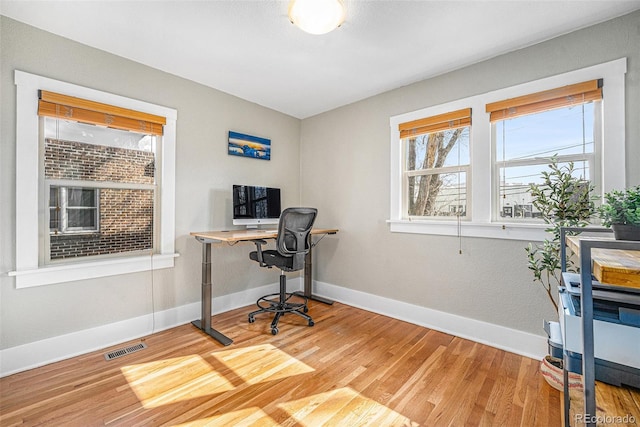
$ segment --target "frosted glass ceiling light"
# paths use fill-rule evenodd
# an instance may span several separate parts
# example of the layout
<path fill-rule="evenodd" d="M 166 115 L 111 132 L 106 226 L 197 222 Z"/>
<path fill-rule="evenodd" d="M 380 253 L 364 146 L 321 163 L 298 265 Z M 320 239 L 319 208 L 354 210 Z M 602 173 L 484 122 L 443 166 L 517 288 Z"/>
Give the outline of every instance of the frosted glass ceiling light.
<path fill-rule="evenodd" d="M 288 15 L 291 22 L 307 33 L 319 35 L 327 33 L 338 27 L 344 22 L 345 16 L 345 9 L 342 0 L 291 0 L 289 6 Z"/>

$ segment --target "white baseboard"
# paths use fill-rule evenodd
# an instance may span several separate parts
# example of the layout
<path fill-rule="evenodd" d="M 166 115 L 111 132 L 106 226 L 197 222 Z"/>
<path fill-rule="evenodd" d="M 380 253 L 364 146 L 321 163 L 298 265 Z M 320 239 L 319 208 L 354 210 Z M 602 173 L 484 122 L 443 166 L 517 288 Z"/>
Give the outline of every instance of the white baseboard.
<path fill-rule="evenodd" d="M 548 343 L 545 337 L 469 318 L 423 307 L 367 293 L 316 281 L 314 285 L 314 294 L 352 306 L 436 330 L 524 356 L 539 360 L 548 354 Z"/>
<path fill-rule="evenodd" d="M 188 323 L 200 318 L 201 303 L 192 303 L 183 306 L 106 325 L 46 339 L 6 349 L 0 351 L 0 377 L 6 376 L 86 353 L 103 349 L 157 332 Z M 543 358 L 547 353 L 547 341 L 544 337 L 492 324 L 394 300 L 321 282 L 314 282 L 314 293 L 349 305 L 454 335 L 538 360 Z M 269 284 L 261 287 L 213 298 L 211 311 L 216 314 L 253 304 L 260 296 L 274 291 L 278 284 Z M 301 278 L 290 278 L 288 282 L 290 290 L 299 290 L 303 287 Z"/>
<path fill-rule="evenodd" d="M 163 311 L 71 333 L 5 349 L 0 351 L 0 377 L 6 376 L 83 354 L 103 349 L 174 327 L 186 324 L 201 317 L 201 303 L 189 304 Z M 261 296 L 273 292 L 279 285 L 275 283 L 227 295 L 212 297 L 212 313 L 216 314 L 253 304 Z M 301 278 L 289 278 L 287 281 L 289 290 L 302 290 Z"/>

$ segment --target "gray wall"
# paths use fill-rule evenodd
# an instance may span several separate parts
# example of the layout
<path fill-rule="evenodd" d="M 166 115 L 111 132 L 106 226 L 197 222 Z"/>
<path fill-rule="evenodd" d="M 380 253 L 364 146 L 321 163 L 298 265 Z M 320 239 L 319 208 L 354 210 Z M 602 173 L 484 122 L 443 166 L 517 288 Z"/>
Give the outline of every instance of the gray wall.
<path fill-rule="evenodd" d="M 316 205 L 330 223 L 340 226 L 340 243 L 333 248 L 319 247 L 318 280 L 532 333 L 542 334 L 542 320 L 556 317 L 540 284 L 532 284 L 532 276 L 526 266 L 525 242 L 488 239 L 462 238 L 462 255 L 458 251 L 460 241 L 452 237 L 391 233 L 385 221 L 389 219 L 390 163 L 389 118 L 395 115 L 589 66 L 624 57 L 628 58 L 626 81 L 627 106 L 626 175 L 628 186 L 640 183 L 640 19 L 640 11 L 629 15 L 474 65 L 389 92 L 304 120 L 301 133 L 302 202 Z"/>
<path fill-rule="evenodd" d="M 299 120 L 198 84 L 68 40 L 3 17 L 0 21 L 2 58 L 0 84 L 1 96 L 0 225 L 0 343 L 1 349 L 151 313 L 151 284 L 153 280 L 156 311 L 200 301 L 200 245 L 188 232 L 228 228 L 231 224 L 231 184 L 260 184 L 283 188 L 283 205 L 299 204 Z M 180 255 L 172 269 L 16 290 L 14 280 L 5 273 L 15 269 L 15 101 L 14 73 L 15 69 L 178 109 L 176 156 L 176 250 Z M 249 244 L 225 248 L 223 257 L 214 257 L 215 280 L 214 295 L 227 294 L 270 283 L 277 283 L 277 272 L 267 272 L 248 260 Z M 271 138 L 273 146 L 271 161 L 227 156 L 227 134 L 230 130 Z"/>
<path fill-rule="evenodd" d="M 200 301 L 200 245 L 188 235 L 190 231 L 229 227 L 231 183 L 257 183 L 283 187 L 285 206 L 300 202 L 320 208 L 319 225 L 340 227 L 339 238 L 326 239 L 316 249 L 317 264 L 314 273 L 317 280 L 541 335 L 541 320 L 555 315 L 540 288 L 532 283 L 525 261 L 524 242 L 466 238 L 459 242 L 456 238 L 390 233 L 386 221 L 389 215 L 389 117 L 452 100 L 627 56 L 627 184 L 640 184 L 640 171 L 637 165 L 640 154 L 640 50 L 640 12 L 626 16 L 469 67 L 399 89 L 301 121 L 211 89 L 1 17 L 0 124 L 0 350 L 149 313 L 152 309 L 150 288 L 153 283 L 156 311 Z M 15 89 L 12 73 L 16 69 L 178 109 L 176 177 L 176 250 L 181 254 L 174 269 L 17 290 L 13 279 L 5 274 L 15 268 Z M 224 249 L 224 257 L 214 257 L 215 280 L 214 297 L 277 281 L 277 272 L 267 273 L 247 260 L 247 245 Z M 274 148 L 271 162 L 230 157 L 226 153 L 226 133 L 229 129 L 271 138 Z M 457 254 L 460 242 L 464 253 Z"/>

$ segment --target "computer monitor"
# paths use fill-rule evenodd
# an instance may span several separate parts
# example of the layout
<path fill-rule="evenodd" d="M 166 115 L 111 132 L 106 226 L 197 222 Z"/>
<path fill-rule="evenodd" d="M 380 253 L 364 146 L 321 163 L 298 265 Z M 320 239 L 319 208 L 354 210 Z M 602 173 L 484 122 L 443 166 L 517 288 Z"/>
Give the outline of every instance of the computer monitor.
<path fill-rule="evenodd" d="M 281 211 L 281 206 L 280 189 L 261 186 L 233 185 L 233 225 L 244 225 L 248 228 L 254 228 L 260 225 L 267 224 L 278 224 Z"/>

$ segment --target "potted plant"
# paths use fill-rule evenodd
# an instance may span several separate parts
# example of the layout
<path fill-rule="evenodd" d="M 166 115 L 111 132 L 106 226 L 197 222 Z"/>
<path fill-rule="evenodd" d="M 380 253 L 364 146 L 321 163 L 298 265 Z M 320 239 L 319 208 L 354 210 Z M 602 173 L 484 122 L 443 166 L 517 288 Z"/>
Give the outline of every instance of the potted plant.
<path fill-rule="evenodd" d="M 604 226 L 609 227 L 613 229 L 615 239 L 622 240 L 632 240 L 636 241 L 640 240 L 640 185 L 622 190 L 614 190 L 605 194 L 604 199 L 604 203 L 599 207 L 598 212 Z"/>
<path fill-rule="evenodd" d="M 551 235 L 540 244 L 531 243 L 525 248 L 528 258 L 528 267 L 533 273 L 535 282 L 541 283 L 557 313 L 558 306 L 554 297 L 555 291 L 561 280 L 560 239 L 560 227 L 584 227 L 589 225 L 595 210 L 594 206 L 593 185 L 587 180 L 574 176 L 574 164 L 570 162 L 560 166 L 554 156 L 549 165 L 549 171 L 542 172 L 542 184 L 530 184 L 530 193 L 533 199 L 532 204 L 539 212 L 540 218 L 549 226 L 544 230 Z M 567 271 L 575 271 L 575 267 L 570 259 L 567 262 Z"/>

